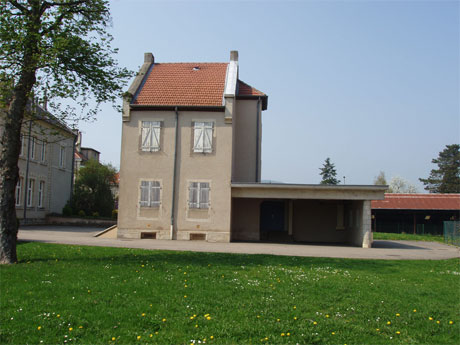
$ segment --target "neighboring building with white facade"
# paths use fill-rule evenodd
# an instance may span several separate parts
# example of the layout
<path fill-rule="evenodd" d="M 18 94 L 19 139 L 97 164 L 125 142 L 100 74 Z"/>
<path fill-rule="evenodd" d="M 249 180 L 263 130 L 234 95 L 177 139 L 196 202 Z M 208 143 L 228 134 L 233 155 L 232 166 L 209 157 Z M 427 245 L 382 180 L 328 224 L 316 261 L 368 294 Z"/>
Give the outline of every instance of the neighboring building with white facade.
<path fill-rule="evenodd" d="M 385 186 L 343 186 L 271 184 L 261 183 L 261 161 L 262 111 L 267 109 L 268 95 L 239 80 L 238 52 L 232 50 L 229 63 L 155 63 L 152 53 L 146 53 L 144 63 L 124 99 L 123 112 L 118 225 L 118 238 L 150 238 L 180 240 L 203 240 L 219 242 L 237 241 L 324 242 L 344 243 L 366 247 L 372 244 L 370 200 L 383 199 Z"/>
<path fill-rule="evenodd" d="M 22 124 L 21 145 L 21 150 L 18 163 L 20 176 L 17 184 L 15 197 L 17 217 L 23 223 L 25 214 L 27 222 L 35 222 L 43 220 L 48 213 L 62 213 L 63 208 L 71 196 L 73 175 L 73 154 L 76 135 L 72 130 L 40 106 L 35 105 L 32 119 L 26 118 Z M 0 131 L 6 130 L 3 125 L 4 113 L 0 113 Z"/>

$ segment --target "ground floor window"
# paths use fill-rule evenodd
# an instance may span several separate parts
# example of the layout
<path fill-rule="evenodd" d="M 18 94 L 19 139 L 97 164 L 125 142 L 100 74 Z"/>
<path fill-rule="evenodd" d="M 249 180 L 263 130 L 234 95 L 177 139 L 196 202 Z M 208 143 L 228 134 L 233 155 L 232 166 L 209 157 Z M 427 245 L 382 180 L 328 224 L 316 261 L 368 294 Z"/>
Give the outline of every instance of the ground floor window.
<path fill-rule="evenodd" d="M 208 182 L 191 182 L 189 188 L 189 208 L 198 209 L 209 209 L 209 202 L 210 198 L 209 197 L 210 188 Z"/>
<path fill-rule="evenodd" d="M 141 181 L 140 190 L 140 207 L 159 207 L 161 202 L 160 198 L 161 186 L 159 181 Z"/>
<path fill-rule="evenodd" d="M 33 179 L 29 179 L 28 185 L 27 188 L 27 207 L 32 207 L 33 205 L 33 195 L 35 180 Z"/>
<path fill-rule="evenodd" d="M 15 201 L 15 205 L 18 206 L 22 205 L 21 204 L 22 188 L 23 183 L 23 179 L 21 176 L 18 180 L 16 187 Z"/>
<path fill-rule="evenodd" d="M 41 208 L 43 207 L 44 195 L 45 186 L 45 182 L 44 181 L 40 181 L 39 183 L 38 194 L 38 207 Z"/>

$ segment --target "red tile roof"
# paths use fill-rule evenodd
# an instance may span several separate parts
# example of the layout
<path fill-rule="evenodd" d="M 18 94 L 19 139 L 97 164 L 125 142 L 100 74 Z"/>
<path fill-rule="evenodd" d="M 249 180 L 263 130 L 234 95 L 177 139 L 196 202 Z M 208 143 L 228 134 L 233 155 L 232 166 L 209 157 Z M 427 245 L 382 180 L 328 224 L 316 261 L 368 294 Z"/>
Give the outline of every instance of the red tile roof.
<path fill-rule="evenodd" d="M 245 83 L 240 80 L 238 80 L 238 90 L 237 95 L 240 96 L 267 96 L 264 93 Z"/>
<path fill-rule="evenodd" d="M 393 194 L 385 193 L 385 200 L 375 200 L 371 202 L 371 209 L 408 209 L 431 210 L 460 210 L 460 194 Z"/>
<path fill-rule="evenodd" d="M 228 63 L 155 63 L 139 92 L 135 98 L 132 104 L 141 105 L 164 106 L 222 106 L 227 68 Z"/>

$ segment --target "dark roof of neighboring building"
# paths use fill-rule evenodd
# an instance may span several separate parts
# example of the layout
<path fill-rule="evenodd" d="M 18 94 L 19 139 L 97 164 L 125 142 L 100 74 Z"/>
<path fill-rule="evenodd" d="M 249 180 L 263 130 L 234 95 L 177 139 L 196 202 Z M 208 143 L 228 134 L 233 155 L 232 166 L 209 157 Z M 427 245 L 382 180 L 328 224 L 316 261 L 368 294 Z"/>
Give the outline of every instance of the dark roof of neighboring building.
<path fill-rule="evenodd" d="M 177 106 L 200 107 L 223 107 L 223 98 L 227 72 L 228 63 L 155 63 L 147 74 L 133 98 L 132 104 L 142 106 Z M 267 95 L 262 92 L 243 82 L 238 79 L 237 90 L 237 96 L 247 98 L 256 97 L 260 97 L 264 98 L 264 109 L 266 109 L 266 101 Z"/>
<path fill-rule="evenodd" d="M 385 200 L 375 200 L 371 202 L 371 209 L 400 209 L 423 210 L 460 210 L 460 194 L 397 194 L 385 193 Z"/>
<path fill-rule="evenodd" d="M 81 150 L 86 150 L 93 151 L 99 154 L 101 153 L 99 151 L 94 149 L 94 148 L 85 147 L 81 147 Z"/>

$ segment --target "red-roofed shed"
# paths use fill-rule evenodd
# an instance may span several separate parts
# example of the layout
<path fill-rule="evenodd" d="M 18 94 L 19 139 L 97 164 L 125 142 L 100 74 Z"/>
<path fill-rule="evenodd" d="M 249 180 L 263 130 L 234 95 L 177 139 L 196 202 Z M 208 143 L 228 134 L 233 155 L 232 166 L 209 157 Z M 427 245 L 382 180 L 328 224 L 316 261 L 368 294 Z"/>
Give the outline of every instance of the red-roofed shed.
<path fill-rule="evenodd" d="M 399 233 L 403 232 L 410 233 L 421 233 L 442 234 L 444 221 L 457 220 L 460 218 L 460 194 L 391 194 L 387 193 L 384 200 L 375 200 L 371 202 L 374 231 Z"/>

